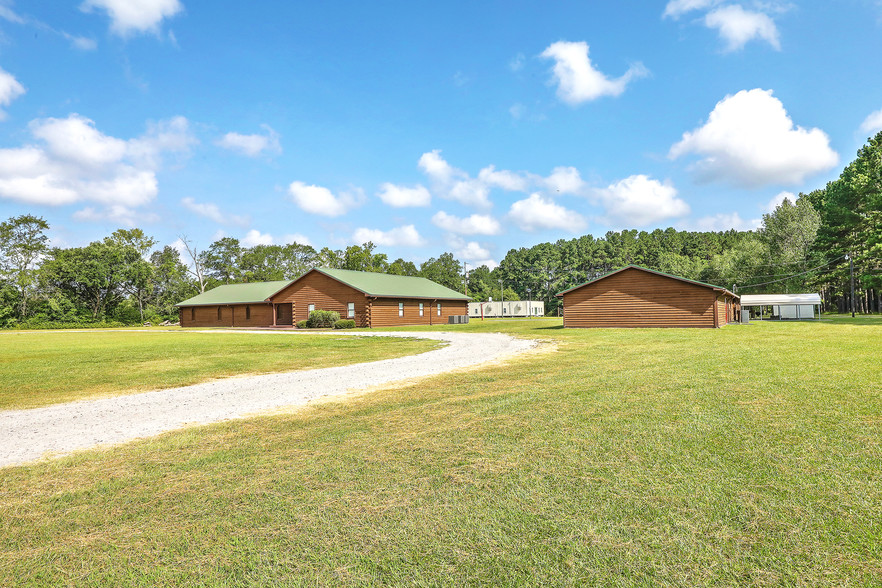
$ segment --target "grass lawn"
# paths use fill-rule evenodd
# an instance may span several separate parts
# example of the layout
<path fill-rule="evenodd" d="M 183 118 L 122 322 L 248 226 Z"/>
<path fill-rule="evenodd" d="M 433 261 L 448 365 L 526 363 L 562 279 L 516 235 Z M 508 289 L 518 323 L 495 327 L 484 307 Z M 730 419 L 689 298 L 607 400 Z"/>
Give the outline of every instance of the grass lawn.
<path fill-rule="evenodd" d="M 882 319 L 836 320 L 815 323 L 758 323 L 715 330 L 563 330 L 557 320 L 473 322 L 456 330 L 497 330 L 553 340 L 559 350 L 483 369 L 437 377 L 409 387 L 376 392 L 346 402 L 314 405 L 297 412 L 203 427 L 32 466 L 0 470 L 0 585 L 337 585 L 879 586 L 882 566 Z"/>
<path fill-rule="evenodd" d="M 0 409 L 28 408 L 98 396 L 105 396 L 187 385 L 215 378 L 243 374 L 287 371 L 356 363 L 419 353 L 435 347 L 435 342 L 389 338 L 380 343 L 352 337 L 317 336 L 289 333 L 248 334 L 244 333 L 208 333 L 153 331 L 31 331 L 27 332 L 0 332 Z"/>

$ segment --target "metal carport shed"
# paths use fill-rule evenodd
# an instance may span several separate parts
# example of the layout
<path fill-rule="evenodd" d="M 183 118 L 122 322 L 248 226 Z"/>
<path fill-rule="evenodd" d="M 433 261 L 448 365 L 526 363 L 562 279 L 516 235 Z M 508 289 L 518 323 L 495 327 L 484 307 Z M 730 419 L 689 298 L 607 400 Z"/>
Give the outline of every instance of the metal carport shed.
<path fill-rule="evenodd" d="M 764 307 L 771 307 L 771 318 L 776 319 L 793 320 L 820 319 L 820 307 L 822 303 L 820 295 L 815 293 L 804 293 L 802 294 L 762 294 L 752 295 L 742 294 L 740 298 L 742 309 L 752 308 L 758 314 L 761 321 Z"/>

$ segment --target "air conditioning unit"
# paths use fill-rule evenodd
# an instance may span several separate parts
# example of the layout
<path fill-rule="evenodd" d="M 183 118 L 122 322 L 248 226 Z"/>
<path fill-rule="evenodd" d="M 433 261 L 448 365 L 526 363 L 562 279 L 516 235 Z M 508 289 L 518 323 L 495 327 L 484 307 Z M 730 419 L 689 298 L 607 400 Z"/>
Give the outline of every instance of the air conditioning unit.
<path fill-rule="evenodd" d="M 469 315 L 449 315 L 448 320 L 448 324 L 467 324 L 469 321 Z"/>

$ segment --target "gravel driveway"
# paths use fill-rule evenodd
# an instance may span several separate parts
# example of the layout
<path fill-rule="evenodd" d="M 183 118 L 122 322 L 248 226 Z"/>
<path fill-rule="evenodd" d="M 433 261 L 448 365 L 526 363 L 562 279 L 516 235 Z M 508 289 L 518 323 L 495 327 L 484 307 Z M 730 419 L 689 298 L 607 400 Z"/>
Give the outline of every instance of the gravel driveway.
<path fill-rule="evenodd" d="M 116 397 L 74 402 L 33 409 L 0 412 L 0 467 L 27 463 L 45 456 L 59 455 L 76 450 L 121 443 L 188 426 L 224 421 L 284 407 L 304 405 L 315 399 L 436 374 L 483 363 L 520 353 L 536 346 L 536 342 L 498 334 L 435 332 L 371 332 L 345 334 L 351 336 L 415 337 L 449 342 L 445 347 L 416 355 L 346 366 L 219 380 L 201 384 Z M 263 332 L 277 336 L 322 336 L 318 334 Z M 212 331 L 221 336 L 227 331 Z"/>

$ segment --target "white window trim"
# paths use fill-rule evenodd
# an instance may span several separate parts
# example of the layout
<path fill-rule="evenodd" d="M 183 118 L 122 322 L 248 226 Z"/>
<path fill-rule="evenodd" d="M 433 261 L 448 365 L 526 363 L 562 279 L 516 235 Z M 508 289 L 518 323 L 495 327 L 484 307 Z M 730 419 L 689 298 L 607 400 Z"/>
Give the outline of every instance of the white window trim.
<path fill-rule="evenodd" d="M 437 303 L 437 316 L 441 316 L 442 314 L 442 305 L 441 303 Z"/>
<path fill-rule="evenodd" d="M 419 303 L 419 316 L 422 317 L 424 316 L 424 303 Z"/>
<path fill-rule="evenodd" d="M 398 315 L 399 317 L 403 317 L 404 315 L 404 304 L 403 302 L 399 302 L 398 309 Z"/>
<path fill-rule="evenodd" d="M 347 318 L 354 318 L 355 316 L 355 304 L 354 302 L 350 302 L 348 303 L 347 304 Z"/>

